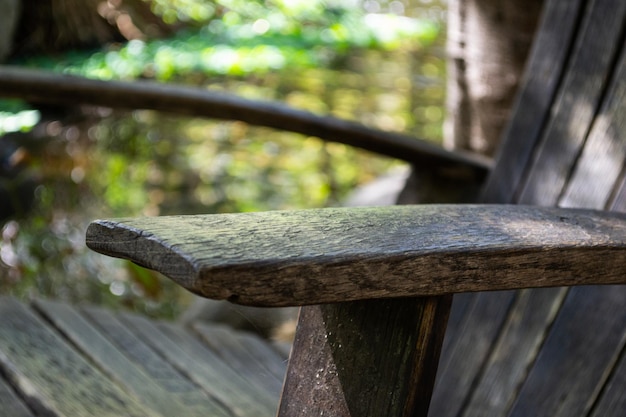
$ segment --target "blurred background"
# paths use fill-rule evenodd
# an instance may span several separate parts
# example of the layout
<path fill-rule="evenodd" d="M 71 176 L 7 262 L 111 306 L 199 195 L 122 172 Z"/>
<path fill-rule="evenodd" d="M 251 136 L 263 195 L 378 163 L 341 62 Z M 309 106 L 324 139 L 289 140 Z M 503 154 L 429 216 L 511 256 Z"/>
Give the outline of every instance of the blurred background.
<path fill-rule="evenodd" d="M 90 252 L 84 245 L 84 231 L 89 221 L 95 218 L 252 211 L 339 206 L 355 188 L 403 165 L 398 161 L 311 137 L 233 122 L 180 117 L 149 111 L 125 111 L 81 106 L 71 107 L 44 106 L 3 99 L 0 104 L 0 293 L 24 298 L 43 297 L 73 302 L 83 301 L 113 307 L 125 306 L 154 317 L 175 318 L 189 305 L 192 297 L 156 273 Z M 0 45 L 0 63 L 102 79 L 131 80 L 146 79 L 230 92 L 247 98 L 278 101 L 319 114 L 329 114 L 383 130 L 404 132 L 439 144 L 442 138 L 445 81 L 445 1 L 431 0 L 108 0 L 38 0 L 36 8 L 16 0 L 1 0 L 5 30 L 14 21 L 13 37 L 2 37 L 9 45 Z"/>

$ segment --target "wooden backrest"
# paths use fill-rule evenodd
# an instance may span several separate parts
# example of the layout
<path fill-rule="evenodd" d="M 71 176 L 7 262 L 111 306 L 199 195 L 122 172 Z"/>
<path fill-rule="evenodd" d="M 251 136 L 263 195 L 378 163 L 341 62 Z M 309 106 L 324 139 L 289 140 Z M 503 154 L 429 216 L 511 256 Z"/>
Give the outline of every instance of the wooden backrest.
<path fill-rule="evenodd" d="M 509 125 L 499 152 L 496 165 L 485 186 L 483 197 L 484 203 L 510 203 L 603 209 L 611 209 L 619 188 L 626 151 L 625 143 L 624 94 L 626 74 L 624 29 L 626 4 L 621 0 L 567 1 L 558 0 L 549 3 L 529 61 L 523 88 L 520 92 L 512 120 Z"/>
<path fill-rule="evenodd" d="M 559 288 L 455 295 L 429 415 L 479 416 L 494 415 L 528 416 L 613 415 L 624 406 L 623 385 L 626 369 L 623 353 L 626 336 L 626 287 Z M 625 165 L 626 155 L 626 43 L 624 37 L 626 13 L 626 2 L 620 0 L 592 1 L 557 1 L 547 5 L 512 120 L 504 137 L 495 168 L 484 189 L 483 202 L 590 208 L 626 211 Z"/>

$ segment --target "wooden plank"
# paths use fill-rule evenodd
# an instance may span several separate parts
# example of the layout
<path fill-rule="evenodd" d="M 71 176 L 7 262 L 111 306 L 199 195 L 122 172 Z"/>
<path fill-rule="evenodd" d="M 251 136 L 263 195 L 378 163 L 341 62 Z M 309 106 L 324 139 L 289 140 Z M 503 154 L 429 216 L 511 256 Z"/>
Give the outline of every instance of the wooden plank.
<path fill-rule="evenodd" d="M 276 212 L 166 217 L 93 222 L 87 232 L 87 246 L 106 254 L 128 258 L 139 264 L 162 272 L 189 290 L 209 298 L 224 299 L 243 304 L 266 306 L 300 305 L 392 297 L 435 295 L 459 292 L 599 283 L 625 283 L 626 277 L 621 272 L 626 266 L 626 253 L 618 249 L 626 247 L 626 218 L 625 214 L 535 207 L 468 205 L 424 205 L 368 208 L 342 208 Z"/>
<path fill-rule="evenodd" d="M 505 323 L 499 333 L 498 340 L 485 365 L 480 371 L 480 378 L 473 390 L 462 416 L 467 417 L 491 417 L 505 416 L 515 401 L 519 388 L 523 383 L 527 375 L 527 370 L 534 361 L 539 350 L 567 292 L 564 288 L 521 290 Z"/>
<path fill-rule="evenodd" d="M 621 177 L 616 188 L 615 196 L 611 202 L 610 205 L 611 210 L 626 213 L 626 169 L 621 175 Z"/>
<path fill-rule="evenodd" d="M 624 410 L 626 410 L 626 351 L 623 351 L 615 366 L 612 374 L 602 392 L 598 402 L 594 406 L 593 412 L 590 417 L 595 417 L 616 416 L 623 415 Z M 623 346 L 626 342 L 622 342 Z"/>
<path fill-rule="evenodd" d="M 622 44 L 621 34 L 626 14 L 626 3 L 622 0 L 592 0 L 588 6 L 590 8 L 580 29 L 581 33 L 558 98 L 553 108 L 553 114 L 539 146 L 519 200 L 523 204 L 534 204 L 548 206 L 556 205 L 575 162 L 581 151 L 593 121 L 614 63 L 614 56 L 620 52 Z M 598 183 L 605 179 L 595 178 Z"/>
<path fill-rule="evenodd" d="M 173 367 L 171 363 L 165 360 L 107 310 L 94 307 L 86 307 L 81 310 L 86 318 L 114 344 L 113 349 L 119 350 L 133 363 L 129 366 L 139 367 L 145 375 L 161 388 L 157 393 L 161 393 L 163 400 L 184 404 L 187 408 L 181 412 L 186 415 L 200 416 L 204 415 L 221 416 L 225 417 L 231 415 L 221 404 L 209 397 L 192 382 Z M 175 414 L 165 413 L 165 415 L 177 415 Z"/>
<path fill-rule="evenodd" d="M 249 335 L 247 339 L 240 339 L 236 333 L 224 326 L 210 325 L 195 323 L 193 328 L 200 338 L 206 344 L 235 371 L 253 383 L 264 386 L 278 399 L 281 392 L 286 369 L 286 365 L 275 351 L 257 337 Z M 258 357 L 253 354 L 255 349 L 265 350 Z M 246 346 L 246 342 L 250 343 L 253 346 Z"/>
<path fill-rule="evenodd" d="M 8 417 L 33 417 L 33 415 L 22 400 L 18 397 L 13 389 L 8 382 L 3 379 L 0 374 L 0 415 Z"/>
<path fill-rule="evenodd" d="M 456 323 L 452 323 L 446 332 L 446 336 L 441 357 L 441 361 L 430 409 L 429 416 L 452 416 L 459 415 L 476 382 L 479 373 L 487 359 L 495 344 L 500 330 L 515 298 L 515 292 L 507 291 L 506 292 L 467 294 L 455 295 L 455 298 L 466 298 L 465 302 L 454 305 L 459 312 L 452 311 L 451 316 L 458 315 Z"/>
<path fill-rule="evenodd" d="M 338 417 L 363 416 L 427 416 L 442 341 L 452 296 L 415 299 L 371 300 L 303 307 L 301 312 L 278 415 L 284 417 L 331 415 Z"/>
<path fill-rule="evenodd" d="M 626 156 L 626 95 L 626 42 L 622 47 L 621 57 L 617 65 L 612 82 L 608 89 L 607 95 L 600 111 L 596 118 L 582 153 L 565 191 L 559 202 L 560 207 L 581 207 L 597 209 L 606 209 L 615 184 L 620 180 Z"/>
<path fill-rule="evenodd" d="M 549 116 L 554 97 L 562 79 L 562 74 L 567 63 L 578 21 L 578 17 L 584 7 L 585 1 L 577 0 L 552 0 L 546 2 L 538 32 L 535 38 L 519 93 L 515 104 L 512 119 L 505 132 L 492 174 L 488 177 L 483 193 L 482 201 L 488 203 L 513 203 L 516 191 L 524 175 L 536 144 L 540 139 L 546 121 Z"/>
<path fill-rule="evenodd" d="M 144 406 L 165 416 L 178 415 L 218 415 L 227 416 L 216 404 L 211 404 L 209 398 L 203 395 L 193 401 L 188 392 L 194 390 L 193 385 L 186 381 L 182 384 L 176 384 L 177 378 L 168 378 L 166 384 L 158 384 L 163 378 L 156 378 L 130 359 L 139 356 L 140 362 L 145 362 L 151 356 L 149 352 L 145 357 L 143 352 L 136 351 L 135 355 L 128 355 L 127 348 L 131 343 L 123 345 L 121 350 L 72 307 L 62 303 L 40 300 L 35 302 L 36 308 L 64 334 L 84 355 L 97 364 L 100 370 L 138 398 Z M 110 330 L 115 332 L 115 318 L 108 313 L 103 313 L 102 319 L 109 321 Z M 125 328 L 116 332 L 112 339 L 116 339 L 128 332 Z M 163 368 L 168 365 L 156 359 Z"/>
<path fill-rule="evenodd" d="M 264 387 L 252 384 L 238 374 L 198 340 L 180 327 L 164 323 L 158 326 L 142 317 L 126 314 L 123 317 L 124 322 L 146 341 L 168 361 L 211 395 L 217 399 L 235 415 L 241 417 L 248 417 L 275 416 L 278 399 L 273 397 Z"/>
<path fill-rule="evenodd" d="M 248 351 L 258 362 L 263 364 L 273 374 L 282 381 L 284 381 L 288 358 L 290 353 L 291 343 L 286 341 L 282 342 L 268 341 L 263 340 L 255 335 L 245 333 L 237 335 L 239 339 Z M 286 353 L 283 350 L 288 349 Z"/>
<path fill-rule="evenodd" d="M 510 414 L 511 417 L 532 416 L 538 417 L 583 416 L 588 414 L 600 393 L 624 347 L 626 340 L 626 286 L 582 286 L 571 289 L 536 362 L 530 372 L 528 377 Z"/>
<path fill-rule="evenodd" d="M 0 296 L 0 364 L 3 373 L 36 414 L 51 416 L 143 416 L 155 416 L 156 414 L 145 408 L 93 366 L 45 323 L 27 308 L 13 299 Z"/>
<path fill-rule="evenodd" d="M 289 357 L 291 352 L 291 348 L 292 346 L 291 342 L 277 340 L 279 341 L 272 341 L 271 344 L 272 348 L 282 357 L 285 363 L 287 363 Z"/>

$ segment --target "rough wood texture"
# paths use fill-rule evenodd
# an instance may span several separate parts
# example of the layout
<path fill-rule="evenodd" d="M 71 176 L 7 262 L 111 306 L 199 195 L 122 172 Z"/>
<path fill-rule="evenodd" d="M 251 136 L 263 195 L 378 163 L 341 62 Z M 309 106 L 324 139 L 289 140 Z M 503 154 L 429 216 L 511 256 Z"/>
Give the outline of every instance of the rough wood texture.
<path fill-rule="evenodd" d="M 157 352 L 183 374 L 226 407 L 232 414 L 238 417 L 270 417 L 276 415 L 277 399 L 262 385 L 256 385 L 239 374 L 231 368 L 214 353 L 198 340 L 192 337 L 180 327 L 176 326 L 163 324 L 159 326 L 145 318 L 133 315 L 123 315 L 123 322 L 131 328 Z"/>
<path fill-rule="evenodd" d="M 545 338 L 562 303 L 562 289 L 535 289 L 517 294 L 507 313 L 479 314 L 490 307 L 494 309 L 505 302 L 506 294 L 488 293 L 455 295 L 449 328 L 440 365 L 430 416 L 495 416 L 508 415 L 514 404 L 521 404 L 535 397 L 530 396 L 517 400 L 520 389 L 528 385 L 547 403 L 558 404 L 565 389 L 587 382 L 590 376 L 580 364 L 596 362 L 596 358 L 581 355 L 579 351 L 561 348 L 560 355 L 568 358 L 572 367 L 568 377 L 556 378 L 547 383 L 540 378 L 528 378 L 528 370 L 532 368 L 548 373 L 549 360 L 536 364 L 536 348 L 542 349 Z M 484 190 L 482 203 L 518 203 L 520 184 L 540 190 L 553 184 L 542 175 L 530 176 L 528 171 L 539 141 L 554 141 L 559 144 L 550 148 L 554 158 L 561 158 L 564 150 L 571 155 L 575 143 L 581 136 L 571 139 L 568 129 L 552 129 L 553 134 L 546 136 L 545 132 L 553 117 L 565 118 L 553 111 L 553 102 L 571 98 L 575 92 L 577 100 L 571 107 L 582 108 L 589 105 L 588 98 L 579 90 L 583 87 L 563 80 L 576 78 L 601 64 L 592 59 L 572 58 L 572 54 L 593 54 L 601 51 L 582 50 L 598 42 L 607 42 L 604 49 L 623 48 L 623 21 L 614 2 L 563 0 L 548 1 L 541 29 L 537 37 L 523 87 L 518 98 L 517 109 L 507 131 L 497 162 Z M 586 135 L 585 128 L 590 131 L 578 158 L 569 159 L 570 166 L 562 168 L 560 181 L 564 189 L 554 191 L 561 205 L 573 207 L 603 208 L 626 211 L 626 188 L 618 186 L 623 180 L 624 96 L 623 63 L 610 57 L 608 63 L 604 57 L 605 67 L 595 73 L 595 83 L 600 77 L 607 91 L 594 91 L 601 106 L 586 128 L 578 126 L 576 135 Z M 595 382 L 605 395 L 597 405 L 594 414 L 622 416 L 624 383 L 616 376 L 605 388 L 600 388 L 604 379 Z M 579 320 L 571 322 L 572 328 L 586 333 L 591 340 L 604 324 L 599 322 L 590 325 Z M 525 195 L 525 204 L 540 204 L 544 196 L 539 192 Z M 582 22 L 588 22 L 594 9 L 597 30 L 581 30 Z M 479 299 L 482 309 L 475 311 L 464 305 L 468 298 Z M 601 37 L 605 22 L 613 26 L 612 41 Z M 494 338 L 488 340 L 485 325 L 495 325 Z M 571 113 L 577 110 L 560 104 L 560 113 Z M 454 326 L 454 316 L 464 317 L 463 325 Z M 533 409 L 518 415 L 534 415 L 540 405 Z M 612 14 L 605 19 L 597 14 L 600 7 L 602 14 Z M 623 328 L 617 330 L 619 336 L 626 337 Z M 573 126 L 581 121 L 571 118 Z"/>
<path fill-rule="evenodd" d="M 626 286 L 579 286 L 571 289 L 565 302 L 524 385 L 510 414 L 511 417 L 521 417 L 525 416 L 548 417 L 585 416 L 590 412 L 622 352 L 626 342 Z M 620 416 L 625 411 L 607 404 L 607 415 Z"/>
<path fill-rule="evenodd" d="M 277 352 L 272 350 L 255 335 L 251 334 L 247 335 L 245 343 L 242 339 L 244 332 L 237 333 L 225 326 L 207 325 L 198 322 L 193 328 L 205 343 L 233 369 L 250 381 L 260 386 L 265 386 L 277 399 L 281 392 L 287 366 Z M 249 346 L 254 346 L 254 351 L 250 350 Z"/>
<path fill-rule="evenodd" d="M 369 300 L 301 308 L 296 340 L 293 348 L 279 412 L 280 417 L 331 415 L 339 417 L 380 415 L 389 416 L 425 416 L 428 408 L 446 321 L 448 317 L 451 296 L 422 298 L 412 298 L 389 300 Z"/>
<path fill-rule="evenodd" d="M 575 45 L 570 64 L 559 94 L 552 108 L 552 115 L 537 149 L 519 198 L 519 204 L 557 205 L 560 197 L 585 143 L 589 130 L 593 123 L 615 63 L 615 56 L 620 53 L 623 45 L 622 29 L 626 18 L 626 3 L 622 0 L 592 0 L 590 9 L 585 15 L 579 30 L 580 34 Z M 602 177 L 590 177 L 595 181 L 602 182 Z"/>
<path fill-rule="evenodd" d="M 428 416 L 449 416 L 460 415 L 465 402 L 465 398 L 475 385 L 483 364 L 491 351 L 515 298 L 515 293 L 511 291 L 507 292 L 462 294 L 455 295 L 449 323 L 442 351 L 436 384 Z"/>
<path fill-rule="evenodd" d="M 38 300 L 29 306 L 6 296 L 0 299 L 0 416 L 30 417 L 34 415 L 57 416 L 154 416 L 269 417 L 275 415 L 280 393 L 277 384 L 267 385 L 268 378 L 277 381 L 284 379 L 286 364 L 267 341 L 244 332 L 230 331 L 225 343 L 215 339 L 210 351 L 192 331 L 169 323 L 113 313 L 104 309 L 86 306 L 79 308 L 56 302 Z M 225 329 L 207 324 L 201 326 L 206 336 L 222 338 Z M 230 339 L 236 339 L 237 346 L 234 352 L 223 352 L 231 347 Z M 270 359 L 271 366 L 266 369 L 264 359 Z M 228 356 L 234 361 L 221 361 Z"/>
<path fill-rule="evenodd" d="M 90 248 L 109 255 L 127 258 L 139 264 L 162 272 L 191 291 L 210 298 L 224 299 L 243 304 L 270 306 L 302 305 L 377 298 L 434 295 L 463 292 L 563 285 L 625 283 L 624 270 L 626 259 L 626 215 L 614 213 L 516 206 L 427 205 L 352 209 L 324 209 L 300 211 L 191 216 L 178 216 L 115 221 L 95 221 L 87 230 L 87 243 Z"/>
<path fill-rule="evenodd" d="M 564 207 L 583 207 L 597 209 L 609 208 L 609 202 L 614 185 L 623 173 L 623 167 L 626 156 L 626 114 L 626 42 L 622 47 L 622 51 L 606 96 L 592 126 L 585 145 L 563 195 L 560 199 L 559 206 Z"/>
<path fill-rule="evenodd" d="M 253 101 L 225 93 L 194 88 L 149 82 L 133 82 L 101 81 L 66 75 L 58 75 L 40 71 L 21 68 L 0 67 L 0 96 L 18 98 L 33 102 L 69 103 L 73 105 L 77 103 L 128 109 L 147 109 L 171 112 L 187 115 L 230 120 L 237 120 L 256 125 L 276 128 L 345 144 L 429 167 L 461 166 L 483 178 L 491 168 L 491 161 L 487 158 L 464 151 L 452 152 L 428 142 L 405 135 L 373 129 L 357 123 L 295 109 L 280 103 Z"/>
<path fill-rule="evenodd" d="M 54 416 L 133 416 L 142 417 L 159 415 L 141 406 L 137 400 L 116 385 L 77 352 L 28 309 L 14 300 L 4 297 L 0 297 L 0 365 L 2 372 L 37 415 Z"/>
<path fill-rule="evenodd" d="M 581 0 L 547 1 L 540 24 L 540 29 L 537 34 L 531 51 L 521 88 L 518 95 L 511 120 L 506 128 L 502 144 L 496 158 L 498 163 L 487 180 L 483 195 L 483 201 L 487 203 L 514 203 L 516 189 L 522 180 L 529 161 L 532 157 L 537 142 L 540 138 L 549 115 L 551 106 L 567 66 L 569 51 L 577 30 L 578 15 L 583 11 L 585 2 Z"/>
<path fill-rule="evenodd" d="M 480 379 L 476 383 L 472 390 L 471 398 L 465 407 L 463 417 L 494 417 L 506 415 L 515 401 L 519 388 L 525 380 L 529 366 L 533 363 L 539 350 L 567 292 L 564 288 L 525 290 L 518 292 L 515 302 L 498 334 L 497 342 L 493 344 L 490 353 L 482 367 Z"/>
<path fill-rule="evenodd" d="M 138 368 L 145 376 L 156 384 L 158 388 L 150 390 L 150 397 L 144 398 L 152 402 L 152 407 L 158 406 L 163 415 L 172 415 L 169 411 L 176 408 L 178 413 L 182 412 L 186 415 L 193 416 L 209 415 L 223 417 L 231 416 L 222 405 L 208 396 L 180 372 L 169 362 L 160 357 L 150 346 L 135 333 L 121 323 L 119 319 L 106 310 L 93 307 L 84 308 L 82 312 L 105 337 L 121 352 L 132 362 L 129 366 Z M 143 391 L 150 387 L 132 387 L 128 389 Z M 152 400 L 152 395 L 161 395 L 161 400 Z M 185 405 L 184 412 L 181 408 L 177 409 L 177 403 Z M 160 405 L 164 400 L 169 404 L 164 406 Z M 131 383 L 126 379 L 125 384 Z M 113 363 L 108 367 L 114 367 Z"/>
<path fill-rule="evenodd" d="M 3 416 L 12 417 L 33 417 L 33 415 L 22 401 L 18 397 L 8 382 L 0 377 L 0 411 Z"/>
<path fill-rule="evenodd" d="M 120 330 L 109 339 L 102 333 L 77 310 L 65 304 L 39 300 L 35 304 L 36 308 L 62 332 L 87 357 L 97 365 L 100 370 L 137 397 L 144 406 L 165 416 L 178 415 L 201 416 L 205 415 L 228 416 L 216 405 L 211 406 L 211 401 L 206 396 L 196 403 L 207 404 L 201 409 L 196 409 L 189 394 L 195 387 L 177 374 L 167 375 L 168 364 L 159 359 L 154 360 L 154 353 L 142 351 L 134 346 L 141 343 L 127 336 L 127 343 L 118 348 L 113 342 L 129 331 L 125 329 Z M 140 364 L 148 362 L 151 357 L 159 371 L 157 375 L 145 370 Z M 115 326 L 116 319 L 109 313 L 103 313 L 107 322 Z M 138 364 L 133 359 L 140 355 Z M 161 382 L 167 380 L 166 384 Z"/>
<path fill-rule="evenodd" d="M 614 367 L 612 374 L 609 375 L 609 379 L 604 389 L 601 393 L 599 399 L 595 405 L 591 417 L 601 417 L 610 415 L 616 409 L 618 413 L 621 411 L 626 410 L 626 386 L 626 351 L 623 351 L 620 357 Z"/>

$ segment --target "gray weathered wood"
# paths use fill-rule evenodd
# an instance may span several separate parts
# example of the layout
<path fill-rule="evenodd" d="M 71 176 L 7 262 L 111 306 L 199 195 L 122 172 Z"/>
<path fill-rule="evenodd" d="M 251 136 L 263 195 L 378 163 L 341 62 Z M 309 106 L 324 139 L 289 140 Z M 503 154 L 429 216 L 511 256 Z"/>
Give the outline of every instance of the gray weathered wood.
<path fill-rule="evenodd" d="M 131 253 L 136 262 L 176 274 L 193 291 L 243 303 L 265 304 L 245 291 L 256 291 L 268 299 L 277 295 L 302 304 L 349 300 L 355 292 L 372 298 L 424 294 L 418 290 L 438 293 L 567 284 L 623 282 L 623 216 L 594 223 L 587 217 L 554 210 L 501 208 L 500 223 L 493 223 L 493 206 L 479 209 L 472 221 L 463 223 L 461 214 L 446 216 L 435 207 L 381 210 L 304 212 L 300 215 L 278 213 L 217 217 L 191 225 L 166 218 L 159 227 L 153 220 L 99 224 L 99 232 L 113 243 L 96 247 L 118 255 Z M 512 409 L 513 415 L 620 415 L 623 407 L 624 341 L 623 287 L 573 289 L 562 304 L 564 289 L 546 289 L 517 292 L 462 294 L 451 318 L 449 343 L 445 351 L 431 415 L 505 415 Z M 521 183 L 523 202 L 620 209 L 626 205 L 626 193 L 618 184 L 624 183 L 623 154 L 623 84 L 614 53 L 623 43 L 624 4 L 611 0 L 567 1 L 552 0 L 545 21 L 554 20 L 541 31 L 527 85 L 497 169 L 484 196 L 487 202 L 518 202 Z M 364 415 L 368 408 L 373 415 L 389 415 L 406 384 L 380 402 L 377 394 L 388 387 L 369 366 L 389 359 L 363 340 L 404 329 L 401 314 L 383 312 L 390 299 L 303 308 L 303 324 L 300 328 L 281 409 L 282 416 L 310 414 Z M 394 384 L 406 375 L 389 365 Z M 171 240 L 168 228 L 187 237 Z M 608 154 L 611 164 L 595 168 Z M 222 244 L 234 247 L 232 252 L 222 251 Z M 614 239 L 615 246 L 605 247 L 606 239 Z M 419 220 L 412 210 L 424 210 Z M 380 344 L 391 351 L 394 342 Z M 174 337 L 180 347 L 187 342 Z M 540 171 L 553 169 L 547 176 Z"/>
<path fill-rule="evenodd" d="M 450 323 L 443 346 L 437 379 L 429 412 L 429 416 L 460 415 L 468 394 L 476 384 L 483 365 L 496 342 L 500 330 L 515 298 L 515 293 L 511 291 L 492 293 L 460 294 L 455 296 Z"/>
<path fill-rule="evenodd" d="M 142 417 L 159 415 L 141 406 L 138 401 L 115 384 L 91 364 L 39 318 L 23 305 L 12 299 L 0 296 L 0 366 L 4 375 L 26 401 L 35 413 L 48 416 L 131 416 Z"/>
<path fill-rule="evenodd" d="M 565 288 L 523 290 L 517 294 L 517 298 L 509 313 L 505 323 L 498 333 L 498 339 L 481 370 L 481 377 L 472 390 L 472 394 L 463 412 L 463 417 L 494 417 L 507 415 L 508 411 L 514 403 L 520 387 L 523 383 L 527 375 L 527 369 L 534 361 L 539 350 L 567 292 Z"/>
<path fill-rule="evenodd" d="M 282 346 L 274 341 L 268 342 L 255 335 L 243 332 L 237 335 L 238 339 L 247 350 L 249 354 L 253 356 L 257 361 L 265 367 L 273 374 L 282 381 L 284 381 L 289 352 L 284 352 L 285 345 L 290 349 L 291 344 L 287 341 L 284 341 Z"/>
<path fill-rule="evenodd" d="M 597 209 L 606 209 L 613 189 L 623 173 L 623 168 L 626 157 L 626 116 L 626 43 L 624 43 L 619 61 L 616 67 L 611 84 L 608 89 L 607 95 L 599 112 L 596 116 L 583 150 L 565 190 L 559 202 L 560 207 L 581 207 Z"/>
<path fill-rule="evenodd" d="M 23 402 L 18 397 L 9 383 L 0 376 L 0 415 L 14 417 L 33 417 L 33 415 Z"/>
<path fill-rule="evenodd" d="M 203 341 L 221 358 L 233 369 L 248 380 L 258 385 L 266 387 L 277 399 L 280 394 L 286 370 L 286 365 L 275 351 L 267 352 L 268 346 L 260 341 L 257 337 L 250 335 L 248 341 L 260 349 L 266 349 L 266 354 L 259 360 L 245 345 L 246 341 L 241 339 L 239 334 L 223 326 L 207 325 L 198 323 L 193 327 Z M 272 368 L 280 368 L 276 372 L 272 372 Z"/>
<path fill-rule="evenodd" d="M 510 414 L 511 417 L 533 416 L 538 417 L 554 417 L 585 416 L 590 412 L 626 344 L 626 286 L 579 286 L 571 289 L 547 338 L 535 364 L 534 364 Z M 612 409 L 606 415 L 622 416 L 624 410 Z"/>
<path fill-rule="evenodd" d="M 142 340 L 125 326 L 112 314 L 106 310 L 94 307 L 86 307 L 82 309 L 83 315 L 110 341 L 114 349 L 118 350 L 131 361 L 130 367 L 140 368 L 138 369 L 158 387 L 133 387 L 128 389 L 142 391 L 149 389 L 149 397 L 145 397 L 145 401 L 156 395 L 160 395 L 162 399 L 154 400 L 154 406 L 160 407 L 161 402 L 165 401 L 171 403 L 160 410 L 162 414 L 167 415 L 170 409 L 177 408 L 177 412 L 182 412 L 176 407 L 179 403 L 185 405 L 185 414 L 192 416 L 212 415 L 224 417 L 231 416 L 221 405 L 197 388 L 194 383 L 180 373 L 168 362 L 164 360 Z M 116 363 L 111 363 L 108 367 L 113 367 Z M 132 381 L 126 380 L 125 385 Z"/>
<path fill-rule="evenodd" d="M 528 169 L 529 173 L 518 202 L 522 204 L 556 205 L 578 157 L 582 149 L 602 98 L 610 74 L 615 64 L 615 55 L 620 53 L 623 40 L 621 33 L 626 19 L 626 3 L 622 0 L 592 0 L 589 12 L 585 14 L 581 27 L 580 32 L 563 85 L 552 109 L 552 115 L 541 142 L 535 152 L 536 156 Z M 596 177 L 593 182 L 603 182 L 604 178 Z"/>
<path fill-rule="evenodd" d="M 601 417 L 608 416 L 616 412 L 618 416 L 620 412 L 626 410 L 626 352 L 622 352 L 622 354 L 615 365 L 612 373 L 605 387 L 601 393 L 598 401 L 594 406 L 592 417 Z"/>
<path fill-rule="evenodd" d="M 189 403 L 189 396 L 184 396 L 185 391 L 189 391 L 194 386 L 188 381 L 184 384 L 176 384 L 176 378 L 168 378 L 168 386 L 158 384 L 159 379 L 139 367 L 129 357 L 128 351 L 131 347 L 127 344 L 119 349 L 105 335 L 101 333 L 77 311 L 68 305 L 56 302 L 38 300 L 35 304 L 38 310 L 62 332 L 81 350 L 84 355 L 97 364 L 100 370 L 108 375 L 126 390 L 133 393 L 145 406 L 165 416 L 178 415 L 205 415 L 226 416 L 227 414 L 214 404 L 211 408 L 208 396 L 203 398 L 206 406 L 201 410 Z M 104 320 L 115 323 L 115 318 L 107 312 Z M 158 366 L 167 369 L 167 364 L 157 358 Z M 112 339 L 119 338 L 119 333 L 123 334 L 124 329 L 114 335 Z M 141 362 L 145 362 L 150 356 L 148 352 L 148 358 L 140 357 Z"/>
<path fill-rule="evenodd" d="M 302 308 L 279 410 L 279 417 L 330 415 L 340 417 L 373 416 L 383 415 L 411 417 L 426 416 L 430 401 L 441 345 L 450 308 L 451 296 L 421 298 L 407 298 L 392 300 L 367 300 L 307 307 Z"/>
<path fill-rule="evenodd" d="M 540 138 L 549 116 L 554 97 L 560 85 L 564 71 L 567 67 L 570 46 L 578 29 L 578 17 L 582 12 L 586 2 L 581 0 L 554 0 L 546 2 L 538 33 L 535 37 L 522 84 L 517 99 L 512 117 L 506 130 L 496 159 L 497 163 L 492 174 L 487 178 L 482 201 L 488 203 L 511 203 L 515 200 L 517 188 L 525 174 L 527 165 L 532 156 L 537 142 Z"/>
<path fill-rule="evenodd" d="M 134 315 L 122 315 L 123 321 L 164 358 L 205 391 L 219 401 L 237 417 L 269 417 L 275 415 L 277 403 L 277 399 L 263 386 L 253 384 L 238 374 L 202 343 L 178 326 L 163 324 L 159 326 L 145 318 Z"/>
<path fill-rule="evenodd" d="M 101 253 L 130 259 L 139 264 L 162 272 L 191 291 L 210 298 L 224 299 L 243 304 L 272 306 L 301 305 L 391 297 L 436 295 L 461 292 L 566 285 L 624 283 L 626 279 L 622 273 L 626 262 L 626 215 L 615 213 L 517 206 L 427 205 L 371 208 L 323 209 L 298 211 L 169 217 L 99 221 L 92 223 L 87 232 L 87 245 Z"/>

